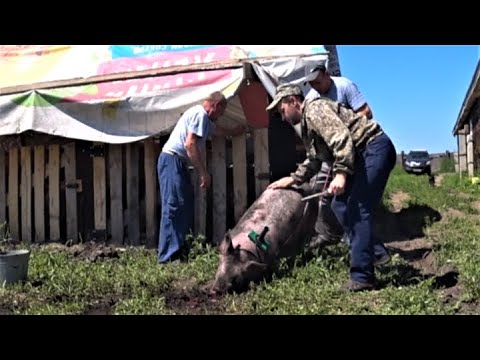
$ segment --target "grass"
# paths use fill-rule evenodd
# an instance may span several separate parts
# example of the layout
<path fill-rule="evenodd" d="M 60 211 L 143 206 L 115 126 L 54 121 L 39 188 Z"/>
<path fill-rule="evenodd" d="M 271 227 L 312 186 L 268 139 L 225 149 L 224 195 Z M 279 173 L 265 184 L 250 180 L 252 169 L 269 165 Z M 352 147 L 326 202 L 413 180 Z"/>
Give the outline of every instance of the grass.
<path fill-rule="evenodd" d="M 455 160 L 453 156 L 448 157 L 441 160 L 440 167 L 440 172 L 443 173 L 451 173 L 455 172 Z"/>
<path fill-rule="evenodd" d="M 28 281 L 23 284 L 7 285 L 0 289 L 0 308 L 16 314 L 82 314 L 102 304 L 108 304 L 110 314 L 180 314 L 188 312 L 180 307 L 172 307 L 167 298 L 174 291 L 180 291 L 177 284 L 188 284 L 189 288 L 203 286 L 213 279 L 218 263 L 218 256 L 215 249 L 205 244 L 201 238 L 193 242 L 191 261 L 187 264 L 158 266 L 155 251 L 141 248 L 128 248 L 117 257 L 93 262 L 77 257 L 66 251 L 32 247 Z M 342 293 L 338 288 L 348 279 L 347 248 L 340 244 L 320 251 L 315 258 L 303 264 L 299 256 L 294 269 L 288 269 L 283 261 L 277 276 L 271 282 L 258 284 L 247 293 L 227 295 L 210 311 L 208 307 L 202 313 L 220 312 L 229 314 L 454 314 L 460 310 L 458 303 L 453 304 L 444 302 L 440 291 L 433 289 L 434 277 L 422 276 L 402 257 L 396 256 L 390 264 L 377 271 L 378 280 L 384 285 L 381 290 L 363 293 L 349 294 Z M 433 188 L 428 185 L 427 176 L 408 175 L 400 168 L 395 168 L 387 186 L 384 204 L 389 205 L 389 196 L 399 191 L 409 193 L 409 198 L 403 206 L 425 205 L 444 213 L 453 208 L 463 213 L 463 217 L 445 217 L 439 222 L 426 224 L 425 231 L 427 240 L 433 243 L 433 250 L 439 265 L 452 265 L 457 269 L 463 292 L 458 302 L 478 303 L 480 296 L 480 227 L 476 202 L 480 200 L 480 187 L 453 174 L 444 174 L 441 186 Z"/>

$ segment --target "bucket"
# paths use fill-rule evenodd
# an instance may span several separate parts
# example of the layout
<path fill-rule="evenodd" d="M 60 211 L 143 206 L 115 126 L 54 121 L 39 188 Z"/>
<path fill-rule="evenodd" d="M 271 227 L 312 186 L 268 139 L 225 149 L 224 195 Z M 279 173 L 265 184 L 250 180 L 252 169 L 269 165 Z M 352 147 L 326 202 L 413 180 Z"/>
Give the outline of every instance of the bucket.
<path fill-rule="evenodd" d="M 10 251 L 0 252 L 0 286 L 13 283 L 20 281 L 24 281 L 27 279 L 29 259 L 30 255 L 30 250 L 12 250 Z"/>

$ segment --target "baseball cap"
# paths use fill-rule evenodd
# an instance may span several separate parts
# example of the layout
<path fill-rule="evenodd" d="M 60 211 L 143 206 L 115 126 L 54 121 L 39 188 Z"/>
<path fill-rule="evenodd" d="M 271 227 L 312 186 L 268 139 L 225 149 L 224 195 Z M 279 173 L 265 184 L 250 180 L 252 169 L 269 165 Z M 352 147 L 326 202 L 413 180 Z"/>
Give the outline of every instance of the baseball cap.
<path fill-rule="evenodd" d="M 268 111 L 274 109 L 281 100 L 285 97 L 295 95 L 302 95 L 303 97 L 303 92 L 299 85 L 292 84 L 280 84 L 276 89 L 276 93 L 273 99 L 273 100 L 270 104 L 266 109 Z"/>
<path fill-rule="evenodd" d="M 320 72 L 321 71 L 325 71 L 326 69 L 325 63 L 322 62 L 322 63 L 314 65 L 313 67 L 305 67 L 305 82 L 307 82 L 314 81 L 318 76 Z"/>

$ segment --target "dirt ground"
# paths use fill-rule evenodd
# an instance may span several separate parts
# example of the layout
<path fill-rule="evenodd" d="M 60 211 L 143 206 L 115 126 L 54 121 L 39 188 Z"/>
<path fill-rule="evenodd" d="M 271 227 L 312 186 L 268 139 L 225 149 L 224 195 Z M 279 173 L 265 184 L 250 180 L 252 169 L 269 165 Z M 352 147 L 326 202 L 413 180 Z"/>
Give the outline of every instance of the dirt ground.
<path fill-rule="evenodd" d="M 85 260 L 92 262 L 96 262 L 106 258 L 119 258 L 120 253 L 126 249 L 121 248 L 117 248 L 113 246 L 102 243 L 88 242 L 89 243 L 77 244 L 70 246 L 58 243 L 44 244 L 46 245 L 39 245 L 52 252 L 57 251 L 64 251 L 70 254 L 72 257 Z"/>
<path fill-rule="evenodd" d="M 434 288 L 439 291 L 445 303 L 456 303 L 460 301 L 463 290 L 463 286 L 458 278 L 459 274 L 453 265 L 439 267 L 436 261 L 432 243 L 426 239 L 422 230 L 426 220 L 433 222 L 448 218 L 466 216 L 461 211 L 454 209 L 448 209 L 442 213 L 425 206 L 411 206 L 406 209 L 401 206 L 409 200 L 409 195 L 401 192 L 391 194 L 392 210 L 382 212 L 376 222 L 375 232 L 385 243 L 393 255 L 399 256 L 406 260 L 412 271 L 416 273 L 418 278 L 427 278 L 434 277 Z M 480 304 L 461 303 L 458 314 L 478 314 L 480 310 Z M 440 185 L 443 178 L 438 177 L 436 185 Z"/>
<path fill-rule="evenodd" d="M 190 284 L 190 280 L 183 280 L 177 282 L 165 295 L 167 306 L 176 313 L 183 314 L 197 315 L 200 314 L 224 314 L 224 307 L 219 299 L 209 294 L 208 289 L 208 284 L 202 287 Z"/>

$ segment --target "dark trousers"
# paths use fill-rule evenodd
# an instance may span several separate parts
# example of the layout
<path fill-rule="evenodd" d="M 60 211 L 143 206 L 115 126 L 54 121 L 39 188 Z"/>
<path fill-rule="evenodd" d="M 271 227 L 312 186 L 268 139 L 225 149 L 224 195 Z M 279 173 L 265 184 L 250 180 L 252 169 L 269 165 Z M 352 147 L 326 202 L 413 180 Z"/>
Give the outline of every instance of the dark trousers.
<path fill-rule="evenodd" d="M 165 153 L 162 152 L 158 158 L 157 167 L 161 198 L 161 218 L 158 249 L 158 263 L 162 263 L 167 261 L 185 245 L 185 240 L 188 233 L 192 226 L 194 207 L 193 188 L 187 166 L 183 160 L 178 156 Z"/>
<path fill-rule="evenodd" d="M 315 230 L 315 236 L 320 237 L 318 240 L 327 244 L 331 243 L 332 244 L 339 242 L 342 238 L 344 231 L 331 207 L 332 196 L 323 196 L 319 198 L 319 208 L 314 230 Z M 331 169 L 330 165 L 323 161 L 321 169 L 315 176 L 311 183 L 313 187 L 313 192 L 316 193 L 324 191 L 328 188 L 332 180 L 331 173 Z"/>
<path fill-rule="evenodd" d="M 340 242 L 343 236 L 343 240 L 350 248 L 351 242 L 349 236 L 344 230 L 337 217 L 331 208 L 332 200 L 332 196 L 322 196 L 319 201 L 319 209 L 315 226 L 315 230 L 316 242 L 323 242 L 326 244 L 334 244 Z M 330 166 L 324 162 L 320 172 L 314 177 L 314 192 L 320 192 L 327 189 L 332 180 Z M 374 253 L 375 259 L 380 259 L 388 254 L 388 252 L 381 240 L 375 237 L 374 240 Z"/>
<path fill-rule="evenodd" d="M 341 196 L 335 196 L 332 202 L 332 208 L 340 223 L 351 240 L 351 253 L 350 276 L 352 280 L 360 282 L 370 282 L 374 280 L 374 248 L 375 240 L 373 234 L 373 214 L 379 205 L 391 171 L 396 164 L 396 149 L 387 134 L 382 134 L 361 150 L 358 150 L 355 159 L 354 175 L 347 177 L 346 191 Z"/>

